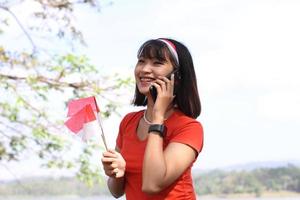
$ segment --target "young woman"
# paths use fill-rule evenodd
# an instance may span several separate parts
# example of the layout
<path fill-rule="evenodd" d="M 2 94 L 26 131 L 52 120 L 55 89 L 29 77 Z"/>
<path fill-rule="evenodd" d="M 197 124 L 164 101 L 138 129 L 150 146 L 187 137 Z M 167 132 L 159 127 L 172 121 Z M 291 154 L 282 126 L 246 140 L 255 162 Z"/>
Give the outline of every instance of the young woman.
<path fill-rule="evenodd" d="M 130 113 L 125 116 L 121 122 L 116 143 L 116 150 L 110 150 L 103 153 L 102 162 L 105 173 L 109 178 L 107 183 L 109 189 L 113 196 L 117 198 L 121 196 L 125 193 L 126 199 L 131 200 L 153 199 L 157 200 L 164 199 L 180 199 L 185 200 L 196 199 L 191 174 L 191 168 L 202 148 L 203 144 L 203 130 L 201 124 L 195 120 L 200 114 L 201 108 L 196 79 L 192 58 L 187 48 L 181 43 L 171 39 L 162 38 L 146 41 L 140 48 L 138 52 L 138 61 L 135 68 L 136 89 L 133 104 L 137 106 L 146 106 L 146 109 Z"/>

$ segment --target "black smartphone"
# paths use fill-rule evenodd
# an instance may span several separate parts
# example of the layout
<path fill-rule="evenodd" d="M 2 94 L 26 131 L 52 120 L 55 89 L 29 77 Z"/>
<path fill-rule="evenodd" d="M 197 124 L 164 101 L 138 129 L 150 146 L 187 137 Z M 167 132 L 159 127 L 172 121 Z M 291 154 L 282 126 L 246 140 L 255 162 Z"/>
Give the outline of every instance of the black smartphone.
<path fill-rule="evenodd" d="M 151 95 L 154 102 L 156 101 L 157 97 L 157 88 L 156 90 L 155 86 L 150 86 L 149 91 Z M 174 74 L 174 87 L 175 87 L 176 75 L 176 74 L 178 71 L 178 69 L 175 69 L 175 70 L 171 72 L 168 76 L 166 76 L 170 81 L 171 79 L 171 75 Z M 175 88 L 174 89 L 175 92 Z"/>

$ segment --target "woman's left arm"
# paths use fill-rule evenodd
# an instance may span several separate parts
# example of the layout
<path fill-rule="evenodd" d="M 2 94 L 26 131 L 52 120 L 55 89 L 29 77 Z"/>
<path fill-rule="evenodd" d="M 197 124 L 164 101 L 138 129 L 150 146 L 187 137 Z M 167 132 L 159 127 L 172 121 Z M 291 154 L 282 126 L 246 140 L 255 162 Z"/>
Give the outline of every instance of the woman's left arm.
<path fill-rule="evenodd" d="M 171 184 L 191 165 L 195 158 L 197 153 L 193 148 L 185 144 L 176 142 L 171 142 L 163 151 L 163 138 L 156 134 L 149 133 L 147 144 L 145 151 L 143 165 L 143 171 L 142 176 L 143 180 L 142 185 L 142 190 L 147 193 L 157 193 L 159 192 Z"/>
<path fill-rule="evenodd" d="M 172 183 L 191 165 L 195 158 L 197 154 L 196 150 L 189 146 L 185 144 L 177 142 L 173 142 L 169 143 L 167 147 L 163 150 L 163 138 L 157 134 L 149 133 L 148 138 L 147 145 L 145 151 L 143 163 L 142 182 L 142 191 L 149 193 L 155 193 L 159 192 L 168 186 Z M 174 98 L 173 94 L 174 82 L 174 73 L 170 80 L 165 77 L 161 77 L 158 79 L 153 84 L 156 88 L 158 92 L 157 100 L 156 101 L 152 113 L 152 124 L 164 124 L 164 116 L 167 108 Z"/>

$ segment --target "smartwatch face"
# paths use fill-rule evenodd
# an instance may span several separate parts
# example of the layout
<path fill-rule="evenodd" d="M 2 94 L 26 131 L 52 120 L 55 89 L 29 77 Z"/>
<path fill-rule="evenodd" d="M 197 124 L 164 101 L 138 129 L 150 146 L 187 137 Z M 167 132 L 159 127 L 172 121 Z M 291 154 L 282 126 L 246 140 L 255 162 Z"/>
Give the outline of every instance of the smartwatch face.
<path fill-rule="evenodd" d="M 166 126 L 159 124 L 153 124 L 149 126 L 149 128 L 148 133 L 152 132 L 156 132 L 159 133 L 160 136 L 163 137 L 165 136 L 166 130 Z"/>

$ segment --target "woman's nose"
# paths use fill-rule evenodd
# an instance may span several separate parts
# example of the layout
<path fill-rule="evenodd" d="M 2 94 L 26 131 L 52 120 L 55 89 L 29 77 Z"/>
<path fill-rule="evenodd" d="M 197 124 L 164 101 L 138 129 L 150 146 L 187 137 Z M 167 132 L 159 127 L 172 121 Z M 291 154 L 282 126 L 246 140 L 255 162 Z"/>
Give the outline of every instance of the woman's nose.
<path fill-rule="evenodd" d="M 151 72 L 152 68 L 152 67 L 151 63 L 147 62 L 143 65 L 142 70 L 144 72 Z"/>

